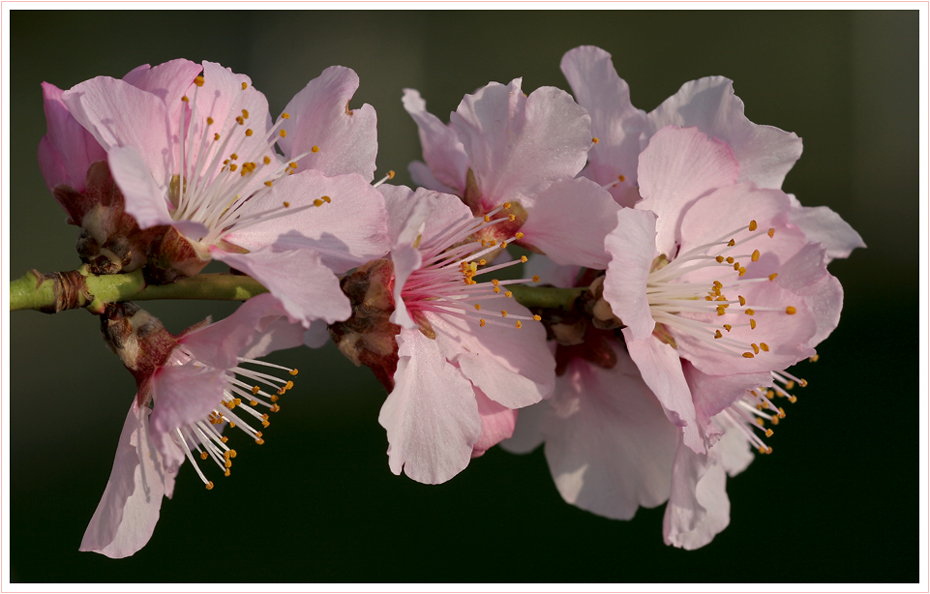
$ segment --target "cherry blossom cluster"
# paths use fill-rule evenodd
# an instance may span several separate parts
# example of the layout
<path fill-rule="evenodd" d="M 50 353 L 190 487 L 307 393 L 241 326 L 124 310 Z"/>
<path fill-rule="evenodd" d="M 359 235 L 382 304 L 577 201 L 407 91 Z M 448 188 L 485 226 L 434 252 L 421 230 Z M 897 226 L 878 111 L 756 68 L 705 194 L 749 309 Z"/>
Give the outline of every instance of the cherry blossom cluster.
<path fill-rule="evenodd" d="M 77 249 L 87 275 L 140 274 L 151 287 L 196 279 L 212 259 L 267 288 L 221 321 L 206 320 L 176 336 L 134 302 L 107 303 L 98 308 L 105 340 L 135 378 L 138 388 L 120 438 L 109 482 L 80 548 L 121 558 L 146 545 L 185 460 L 208 490 L 230 473 L 239 443 L 261 442 L 281 396 L 293 387 L 297 371 L 260 360 L 274 350 L 333 342 L 353 363 L 369 367 L 388 392 L 377 421 L 386 429 L 389 468 L 428 485 L 447 482 L 497 443 L 511 452 L 528 452 L 543 444 L 555 486 L 567 502 L 608 518 L 631 519 L 638 508 L 666 504 L 663 532 L 666 543 L 693 550 L 710 542 L 730 521 L 725 479 L 742 471 L 766 444 L 800 380 L 788 368 L 816 356 L 815 347 L 837 326 L 844 293 L 826 265 L 864 245 L 856 232 L 827 207 L 805 207 L 779 188 L 803 149 L 797 135 L 748 121 L 728 79 L 716 76 L 692 81 L 650 113 L 635 108 L 606 51 L 581 46 L 567 53 L 560 64 L 574 94 L 546 86 L 525 95 L 521 79 L 487 85 L 464 98 L 446 122 L 430 113 L 417 90 L 404 89 L 402 103 L 418 128 L 424 159 L 409 165 L 417 189 L 391 184 L 393 172 L 375 183 L 377 141 L 375 108 L 349 106 L 360 81 L 351 69 L 333 66 L 308 83 L 275 118 L 249 78 L 214 63 L 179 60 L 134 69 L 121 79 L 99 76 L 65 91 L 43 84 L 48 130 L 38 149 L 46 185 L 80 231 Z M 538 296 L 561 295 L 557 305 Z"/>

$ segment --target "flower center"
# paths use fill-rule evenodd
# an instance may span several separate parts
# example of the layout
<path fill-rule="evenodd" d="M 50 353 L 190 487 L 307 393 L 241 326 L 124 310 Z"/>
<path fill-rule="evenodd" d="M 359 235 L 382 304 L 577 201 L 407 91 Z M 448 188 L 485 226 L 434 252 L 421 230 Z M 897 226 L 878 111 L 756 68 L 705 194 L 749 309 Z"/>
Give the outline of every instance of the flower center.
<path fill-rule="evenodd" d="M 280 411 L 280 407 L 277 403 L 280 396 L 293 387 L 293 381 L 243 365 L 264 367 L 269 370 L 285 371 L 292 376 L 297 376 L 298 370 L 274 364 L 240 357 L 238 366 L 228 370 L 227 383 L 223 391 L 223 400 L 205 418 L 178 428 L 175 433 L 176 440 L 207 489 L 212 489 L 214 484 L 206 478 L 195 457 L 203 461 L 212 460 L 226 476 L 230 476 L 232 461 L 238 453 L 227 446 L 228 437 L 222 434 L 223 424 L 228 423 L 230 428 L 238 428 L 261 446 L 264 442 L 262 431 L 253 427 L 260 424 L 263 429 L 270 425 L 268 413 Z M 173 356 L 173 362 L 180 364 L 202 365 L 180 346 Z"/>
<path fill-rule="evenodd" d="M 760 230 L 754 219 L 747 227 L 738 229 L 711 242 L 693 248 L 679 255 L 670 263 L 663 254 L 654 260 L 647 282 L 647 297 L 652 317 L 657 323 L 689 335 L 717 349 L 747 358 L 752 358 L 771 349 L 768 344 L 743 341 L 727 336 L 733 328 L 747 326 L 753 330 L 757 327 L 756 312 L 779 311 L 789 315 L 797 313 L 794 306 L 778 307 L 753 306 L 741 293 L 743 289 L 756 284 L 775 281 L 777 272 L 761 278 L 743 278 L 747 273 L 744 261 L 757 262 L 763 254 L 757 249 L 745 254 L 739 247 L 762 235 L 774 236 L 775 229 Z M 712 268 L 718 271 L 712 283 L 683 280 L 684 276 L 697 271 Z M 667 341 L 674 341 L 664 329 L 659 329 L 660 337 Z M 719 323 L 708 316 L 725 317 L 725 323 Z"/>
<path fill-rule="evenodd" d="M 481 239 L 488 237 L 487 230 L 500 225 L 507 225 L 514 222 L 516 215 L 510 212 L 512 203 L 505 203 L 486 214 L 456 223 L 419 246 L 422 256 L 422 266 L 411 273 L 402 290 L 401 295 L 410 314 L 422 326 L 426 323 L 423 314 L 427 312 L 477 321 L 480 327 L 491 325 L 521 328 L 525 321 L 540 321 L 540 316 L 527 316 L 510 313 L 505 308 L 498 310 L 483 309 L 481 304 L 491 300 L 510 299 L 514 295 L 506 286 L 532 281 L 538 282 L 538 276 L 531 279 L 500 280 L 495 278 L 480 283 L 476 277 L 505 269 L 528 260 L 525 256 L 498 265 L 489 265 L 489 261 L 504 251 L 509 243 L 521 239 L 524 233 L 517 232 L 501 241 L 494 239 Z"/>
<path fill-rule="evenodd" d="M 183 96 L 180 124 L 179 173 L 172 178 L 169 190 L 169 198 L 176 208 L 172 214 L 173 220 L 185 220 L 203 224 L 208 230 L 204 237 L 190 238 L 209 246 L 234 229 L 238 230 L 254 224 L 329 202 L 326 196 L 304 206 L 291 208 L 288 202 L 262 212 L 243 214 L 241 208 L 245 202 L 269 192 L 275 181 L 296 171 L 298 162 L 306 153 L 285 162 L 275 151 L 275 142 L 287 133 L 282 127 L 289 117 L 286 112 L 270 130 L 263 130 L 264 122 L 256 122 L 255 129 L 249 124 L 250 112 L 243 107 L 249 94 L 256 92 L 243 81 L 228 112 L 220 113 L 212 106 L 209 113 L 202 113 L 203 105 L 215 105 L 217 101 L 198 101 L 199 89 L 204 85 L 204 77 L 198 76 L 195 80 L 193 100 Z"/>

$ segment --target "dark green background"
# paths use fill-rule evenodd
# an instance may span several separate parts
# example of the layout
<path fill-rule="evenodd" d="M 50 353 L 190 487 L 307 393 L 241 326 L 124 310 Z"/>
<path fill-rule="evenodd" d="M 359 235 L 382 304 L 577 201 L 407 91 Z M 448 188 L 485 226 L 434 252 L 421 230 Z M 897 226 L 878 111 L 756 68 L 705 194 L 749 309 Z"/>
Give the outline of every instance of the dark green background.
<path fill-rule="evenodd" d="M 417 88 L 444 121 L 463 95 L 489 82 L 524 76 L 524 90 L 550 84 L 568 89 L 558 67 L 565 50 L 591 43 L 610 51 L 636 106 L 649 111 L 690 79 L 717 74 L 731 77 L 752 121 L 797 132 L 804 140 L 804 154 L 783 185 L 808 205 L 830 205 L 857 229 L 870 247 L 830 266 L 848 293 L 841 325 L 820 349 L 821 362 L 800 367 L 810 384 L 770 442 L 775 451 L 729 482 L 732 523 L 711 545 L 692 553 L 662 544 L 662 508 L 643 510 L 630 523 L 602 519 L 562 503 L 551 481 L 541 450 L 522 458 L 494 449 L 444 486 L 424 486 L 390 473 L 385 452 L 388 442 L 376 418 L 385 394 L 367 370 L 354 368 L 333 349 L 284 351 L 275 359 L 300 368 L 298 387 L 287 394 L 262 447 L 240 444 L 233 474 L 208 493 L 186 465 L 149 545 L 132 558 L 116 561 L 76 550 L 107 480 L 122 424 L 134 393 L 133 379 L 100 342 L 97 319 L 80 310 L 53 316 L 28 311 L 11 314 L 10 555 L 13 581 L 582 582 L 905 582 L 918 580 L 918 12 L 260 12 L 13 12 L 11 19 L 11 158 L 10 275 L 75 268 L 75 231 L 48 193 L 37 167 L 36 148 L 45 128 L 39 83 L 45 79 L 65 89 L 97 74 L 120 76 L 141 63 L 155 64 L 174 58 L 209 59 L 250 75 L 277 114 L 296 91 L 330 64 L 350 66 L 360 74 L 361 88 L 353 104 L 372 103 L 379 114 L 379 176 L 393 168 L 407 184 L 406 164 L 420 154 L 415 126 L 400 106 L 403 87 Z M 175 333 L 211 313 L 220 318 L 233 310 L 229 304 L 160 302 L 150 307 Z"/>

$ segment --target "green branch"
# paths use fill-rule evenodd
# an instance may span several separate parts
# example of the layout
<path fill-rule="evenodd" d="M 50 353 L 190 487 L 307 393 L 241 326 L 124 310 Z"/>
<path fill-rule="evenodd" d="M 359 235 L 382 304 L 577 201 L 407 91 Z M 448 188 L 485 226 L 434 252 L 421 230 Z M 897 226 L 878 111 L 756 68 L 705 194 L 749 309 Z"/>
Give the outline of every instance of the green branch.
<path fill-rule="evenodd" d="M 83 270 L 45 274 L 32 270 L 10 284 L 10 311 L 33 309 L 53 314 L 68 309 L 86 308 L 96 312 L 101 311 L 104 303 L 166 299 L 186 299 L 242 301 L 268 291 L 259 282 L 248 276 L 228 274 L 204 274 L 163 285 L 147 285 L 140 270 L 126 274 L 92 275 Z M 518 302 L 527 307 L 570 310 L 585 288 L 563 289 L 551 287 L 536 287 L 513 285 L 508 287 Z"/>
<path fill-rule="evenodd" d="M 88 308 L 97 312 L 104 303 L 166 299 L 232 300 L 243 301 L 268 290 L 251 277 L 229 274 L 205 274 L 164 285 L 147 285 L 140 271 L 126 274 L 102 275 L 91 275 L 82 270 L 44 274 L 32 270 L 10 284 L 10 311 L 29 309 L 52 313 L 69 309 Z"/>

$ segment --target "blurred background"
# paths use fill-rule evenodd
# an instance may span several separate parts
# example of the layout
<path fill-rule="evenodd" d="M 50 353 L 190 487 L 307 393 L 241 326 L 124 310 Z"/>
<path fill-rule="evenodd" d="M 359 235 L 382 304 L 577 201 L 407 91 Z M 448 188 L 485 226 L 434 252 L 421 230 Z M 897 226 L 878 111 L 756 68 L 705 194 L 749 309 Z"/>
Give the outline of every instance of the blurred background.
<path fill-rule="evenodd" d="M 304 84 L 332 64 L 352 67 L 362 80 L 352 106 L 371 103 L 379 114 L 378 178 L 394 168 L 399 183 L 411 183 L 405 166 L 420 155 L 416 127 L 401 107 L 402 88 L 415 87 L 444 122 L 463 96 L 492 80 L 504 83 L 522 75 L 526 92 L 547 84 L 569 89 L 558 67 L 563 52 L 579 45 L 595 44 L 612 53 L 618 73 L 630 84 L 634 106 L 650 111 L 688 80 L 715 74 L 730 76 L 751 120 L 796 132 L 804 139 L 804 154 L 783 185 L 807 206 L 828 205 L 855 227 L 870 247 L 830 266 L 847 291 L 843 319 L 831 338 L 820 346 L 820 362 L 795 368 L 810 381 L 769 443 L 776 453 L 756 459 L 746 472 L 728 481 L 732 525 L 701 551 L 685 552 L 662 544 L 662 507 L 642 511 L 629 523 L 600 518 L 563 503 L 552 483 L 542 451 L 518 457 L 494 448 L 446 485 L 424 486 L 388 471 L 385 433 L 376 421 L 385 393 L 367 369 L 356 369 L 334 349 L 281 351 L 273 360 L 301 369 L 296 388 L 286 394 L 261 447 L 239 444 L 234 474 L 209 493 L 186 464 L 150 543 L 132 558 L 113 560 L 76 550 L 106 484 L 122 425 L 135 391 L 133 379 L 101 342 L 98 319 L 80 310 L 52 316 L 31 311 L 11 313 L 10 554 L 13 582 L 917 582 L 918 576 L 918 12 L 782 12 L 562 12 L 450 11 L 428 12 L 84 12 L 12 11 L 10 33 L 11 193 L 10 278 L 34 268 L 44 272 L 75 269 L 77 232 L 45 188 L 35 151 L 46 130 L 39 83 L 46 80 L 64 89 L 97 75 L 121 76 L 138 65 L 178 58 L 215 61 L 250 76 L 276 115 Z M 208 316 L 228 316 L 234 305 L 208 302 L 149 302 L 147 306 L 175 333 Z"/>

